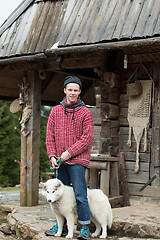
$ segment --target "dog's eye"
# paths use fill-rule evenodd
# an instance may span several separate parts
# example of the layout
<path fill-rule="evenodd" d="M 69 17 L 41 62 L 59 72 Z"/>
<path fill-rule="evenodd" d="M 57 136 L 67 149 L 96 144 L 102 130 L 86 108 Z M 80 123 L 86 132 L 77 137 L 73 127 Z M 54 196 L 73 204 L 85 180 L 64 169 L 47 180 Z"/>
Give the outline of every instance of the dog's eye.
<path fill-rule="evenodd" d="M 46 192 L 49 193 L 49 191 Z"/>
<path fill-rule="evenodd" d="M 53 194 L 55 191 L 52 191 Z"/>

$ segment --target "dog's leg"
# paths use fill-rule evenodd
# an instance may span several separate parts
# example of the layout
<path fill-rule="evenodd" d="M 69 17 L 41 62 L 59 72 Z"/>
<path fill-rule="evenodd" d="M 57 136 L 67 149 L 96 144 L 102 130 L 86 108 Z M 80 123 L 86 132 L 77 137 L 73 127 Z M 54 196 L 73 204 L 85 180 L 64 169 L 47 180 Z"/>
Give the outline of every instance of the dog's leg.
<path fill-rule="evenodd" d="M 58 226 L 58 232 L 54 235 L 57 236 L 61 236 L 63 228 L 64 221 L 64 217 L 61 215 L 57 215 L 56 213 L 56 217 Z"/>
<path fill-rule="evenodd" d="M 91 236 L 94 237 L 98 237 L 96 236 L 100 235 L 101 230 L 101 226 L 95 218 L 91 215 L 91 221 L 95 224 L 96 228 L 95 232 L 94 233 L 93 232 Z"/>
<path fill-rule="evenodd" d="M 74 215 L 70 215 L 72 216 L 68 216 L 67 219 L 68 234 L 66 237 L 67 238 L 73 238 L 74 226 Z"/>
<path fill-rule="evenodd" d="M 102 225 L 102 236 L 101 234 L 100 238 L 106 238 L 107 236 L 107 226 L 106 225 Z"/>

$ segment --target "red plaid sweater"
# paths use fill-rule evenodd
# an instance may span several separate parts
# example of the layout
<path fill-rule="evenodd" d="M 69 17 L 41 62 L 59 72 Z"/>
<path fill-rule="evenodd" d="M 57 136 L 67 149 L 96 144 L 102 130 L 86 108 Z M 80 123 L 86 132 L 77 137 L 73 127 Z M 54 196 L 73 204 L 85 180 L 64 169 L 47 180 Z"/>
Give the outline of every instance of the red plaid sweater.
<path fill-rule="evenodd" d="M 48 119 L 46 135 L 46 143 L 47 153 L 49 157 L 54 156 L 59 157 L 63 152 L 67 150 L 70 155 L 70 159 L 65 163 L 72 164 L 79 164 L 84 166 L 89 167 L 91 151 L 91 146 L 93 138 L 93 131 L 94 127 L 92 115 L 89 109 L 85 106 L 79 106 L 74 109 L 68 108 L 65 109 L 61 104 L 52 108 L 51 112 Z"/>

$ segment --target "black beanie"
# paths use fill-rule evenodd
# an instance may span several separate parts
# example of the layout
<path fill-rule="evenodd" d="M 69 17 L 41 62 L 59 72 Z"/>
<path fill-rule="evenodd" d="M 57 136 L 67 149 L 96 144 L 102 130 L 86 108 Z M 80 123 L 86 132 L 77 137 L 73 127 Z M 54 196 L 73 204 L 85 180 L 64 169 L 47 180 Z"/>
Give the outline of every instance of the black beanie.
<path fill-rule="evenodd" d="M 65 79 L 64 84 L 64 88 L 65 88 L 67 84 L 72 83 L 77 83 L 80 87 L 81 88 L 82 88 L 82 84 L 80 79 L 78 77 L 74 76 L 67 76 Z"/>

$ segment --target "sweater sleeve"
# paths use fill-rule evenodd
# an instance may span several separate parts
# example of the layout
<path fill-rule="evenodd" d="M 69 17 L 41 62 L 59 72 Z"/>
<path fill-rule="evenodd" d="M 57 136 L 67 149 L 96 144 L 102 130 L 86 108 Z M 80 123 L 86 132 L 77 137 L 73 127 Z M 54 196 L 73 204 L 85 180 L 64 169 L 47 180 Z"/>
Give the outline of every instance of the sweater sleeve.
<path fill-rule="evenodd" d="M 52 156 L 56 156 L 55 138 L 54 125 L 54 113 L 53 108 L 49 116 L 47 124 L 46 135 L 46 146 L 47 152 L 49 159 Z"/>
<path fill-rule="evenodd" d="M 89 109 L 84 117 L 83 123 L 83 133 L 80 139 L 76 142 L 70 147 L 67 150 L 69 153 L 71 157 L 77 156 L 78 155 L 82 153 L 91 146 L 93 140 L 93 136 L 94 126 L 92 115 L 90 111 Z"/>

